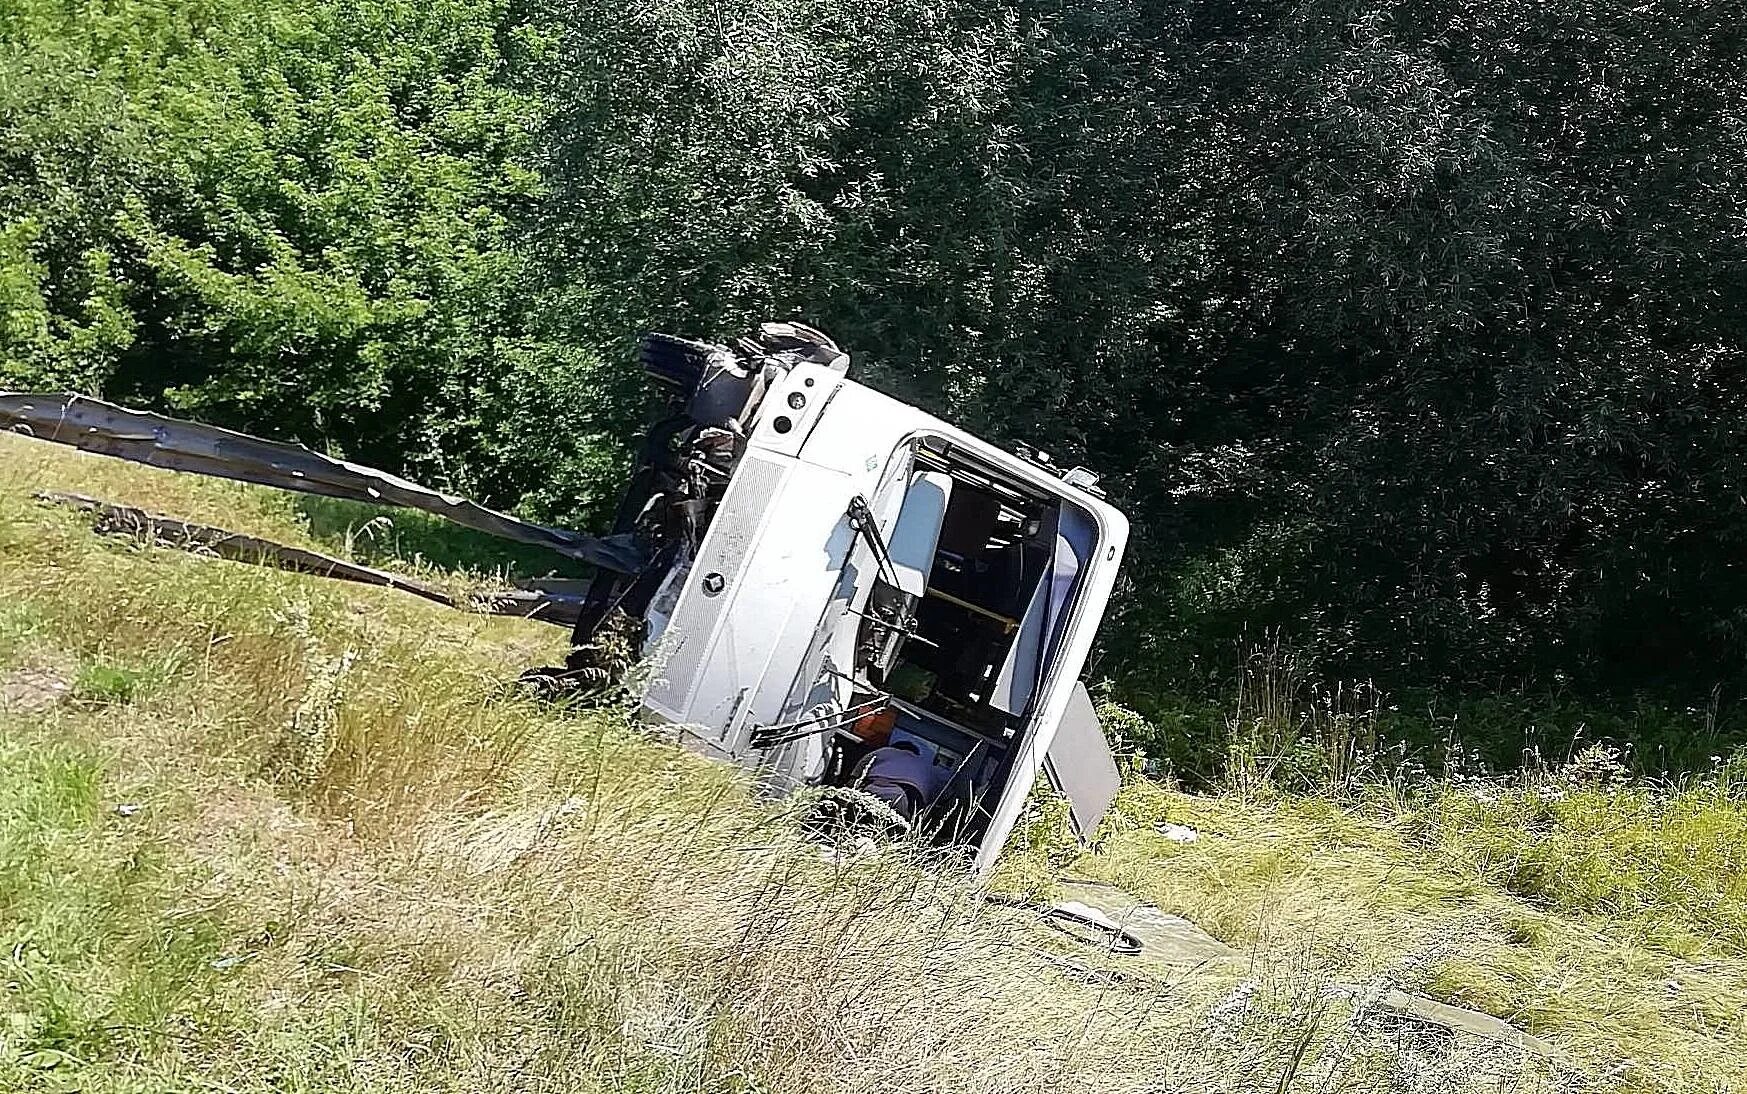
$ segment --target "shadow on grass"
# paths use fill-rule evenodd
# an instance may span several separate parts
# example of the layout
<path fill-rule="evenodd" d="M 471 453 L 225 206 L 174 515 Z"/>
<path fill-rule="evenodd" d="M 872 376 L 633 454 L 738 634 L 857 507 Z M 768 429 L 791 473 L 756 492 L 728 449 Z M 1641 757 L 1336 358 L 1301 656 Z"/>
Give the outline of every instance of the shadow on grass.
<path fill-rule="evenodd" d="M 541 548 L 502 539 L 414 510 L 301 494 L 294 500 L 294 507 L 307 524 L 311 536 L 333 552 L 347 554 L 365 564 L 381 566 L 396 563 L 422 563 L 444 569 L 503 573 L 508 579 L 556 576 L 573 578 L 590 576 L 592 570 L 582 563 Z"/>

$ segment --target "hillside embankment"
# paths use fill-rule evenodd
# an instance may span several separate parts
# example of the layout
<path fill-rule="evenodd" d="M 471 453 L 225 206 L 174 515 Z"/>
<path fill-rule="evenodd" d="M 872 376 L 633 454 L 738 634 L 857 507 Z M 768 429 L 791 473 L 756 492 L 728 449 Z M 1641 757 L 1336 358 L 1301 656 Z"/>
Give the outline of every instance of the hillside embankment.
<path fill-rule="evenodd" d="M 158 472 L 0 436 L 0 939 L 8 989 L 0 1001 L 0 1087 L 8 1090 L 1325 1091 L 1555 1089 L 1729 1091 L 1747 1071 L 1747 804 L 1727 769 L 1678 787 L 1635 785 L 1604 763 L 1460 785 L 1358 784 L 1336 798 L 1185 794 L 1135 778 L 1095 852 L 1070 846 L 1041 807 L 996 880 L 1008 892 L 1047 893 L 1063 875 L 1110 882 L 1194 922 L 1237 951 L 1237 960 L 1144 976 L 1087 956 L 906 850 L 834 863 L 800 835 L 787 806 L 757 801 L 736 775 L 637 731 L 617 712 L 554 712 L 506 691 L 516 671 L 560 655 L 562 630 L 449 610 L 386 590 L 351 587 L 93 534 L 84 516 L 35 502 L 37 490 L 73 491 L 392 565 L 466 588 L 496 579 L 434 567 L 426 527 L 403 515 L 346 522 L 273 492 Z M 1553 1048 L 1556 1062 L 1506 1067 L 1494 1047 L 1404 1033 L 1339 986 L 1403 987 L 1504 1018 Z"/>

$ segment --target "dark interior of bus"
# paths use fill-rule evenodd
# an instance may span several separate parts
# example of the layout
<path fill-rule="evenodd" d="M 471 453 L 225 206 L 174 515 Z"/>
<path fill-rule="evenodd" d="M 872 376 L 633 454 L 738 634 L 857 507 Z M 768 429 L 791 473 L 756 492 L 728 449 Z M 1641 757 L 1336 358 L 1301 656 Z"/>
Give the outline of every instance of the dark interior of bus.
<path fill-rule="evenodd" d="M 1040 587 L 1052 569 L 1062 502 L 949 452 L 921 448 L 910 473 L 907 497 L 889 533 L 889 549 L 896 574 L 881 574 L 860 627 L 857 701 L 884 696 L 883 718 L 834 735 L 827 784 L 858 786 L 876 749 L 900 745 L 921 754 L 929 769 L 928 786 L 921 792 L 920 819 L 938 842 L 975 842 L 1008 774 L 1016 734 L 1027 721 L 1033 694 L 1044 675 L 1051 603 Z"/>

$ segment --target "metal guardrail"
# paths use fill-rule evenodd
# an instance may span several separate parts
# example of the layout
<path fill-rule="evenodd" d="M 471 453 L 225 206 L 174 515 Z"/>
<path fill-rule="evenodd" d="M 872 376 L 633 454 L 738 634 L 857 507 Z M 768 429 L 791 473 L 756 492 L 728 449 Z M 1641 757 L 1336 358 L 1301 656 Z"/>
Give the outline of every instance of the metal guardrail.
<path fill-rule="evenodd" d="M 330 497 L 416 509 L 493 536 L 540 547 L 595 566 L 624 573 L 639 573 L 648 560 L 629 536 L 601 537 L 526 521 L 376 469 L 320 454 L 302 445 L 263 439 L 226 429 L 127 408 L 91 397 L 70 393 L 0 393 L 0 426 L 37 438 L 151 466 L 214 476 Z"/>

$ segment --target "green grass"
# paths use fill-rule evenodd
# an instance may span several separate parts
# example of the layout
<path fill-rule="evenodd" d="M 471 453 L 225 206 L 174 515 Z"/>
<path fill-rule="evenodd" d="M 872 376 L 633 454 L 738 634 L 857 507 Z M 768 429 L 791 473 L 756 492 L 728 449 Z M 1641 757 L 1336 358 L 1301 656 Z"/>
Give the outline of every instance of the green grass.
<path fill-rule="evenodd" d="M 78 701 L 103 705 L 124 704 L 165 684 L 180 669 L 181 655 L 172 655 L 143 665 L 98 658 L 80 664 L 72 685 L 72 695 Z"/>
<path fill-rule="evenodd" d="M 1581 787 L 1553 774 L 1512 784 L 1427 788 L 1410 795 L 1381 794 L 1342 805 L 1318 798 L 1181 795 L 1144 782 L 1126 788 L 1124 807 L 1101 851 L 1068 864 L 1071 871 L 1119 884 L 1203 925 L 1227 941 L 1257 952 L 1303 951 L 1333 975 L 1358 981 L 1380 976 L 1421 986 L 1440 999 L 1506 1018 L 1631 1090 L 1733 1090 L 1747 1071 L 1747 956 L 1740 927 L 1747 912 L 1747 802 L 1716 782 L 1657 792 L 1640 786 Z M 1175 842 L 1157 830 L 1166 820 L 1195 830 L 1195 842 Z"/>
<path fill-rule="evenodd" d="M 140 469 L 0 436 L 0 682 L 26 671 L 67 680 L 68 697 L 43 709 L 0 711 L 0 964 L 0 1089 L 27 1091 L 945 1091 L 1349 1091 L 1498 1089 L 1458 1058 L 1431 1065 L 1373 1030 L 1327 988 L 1334 982 L 1403 983 L 1511 1018 L 1568 1054 L 1565 1088 L 1724 1091 L 1746 1070 L 1739 796 L 1726 782 L 1654 790 L 1633 786 L 1533 782 L 1351 800 L 1186 795 L 1134 780 L 1099 854 L 1082 854 L 1052 832 L 1046 808 L 1003 869 L 1003 885 L 1047 888 L 1057 869 L 1116 880 L 1247 951 L 1232 966 L 1113 978 L 1083 968 L 1028 916 L 984 901 L 952 871 L 923 869 L 905 850 L 837 865 L 801 836 L 786 804 L 758 801 L 736 775 L 644 734 L 614 712 L 574 716 L 526 703 L 502 687 L 519 670 L 561 654 L 561 629 L 449 611 L 412 598 L 93 536 L 78 515 L 31 502 L 34 489 L 76 490 L 286 540 L 312 535 L 298 510 L 274 493 Z M 1167 818 L 1201 833 L 1181 844 L 1155 830 Z"/>

